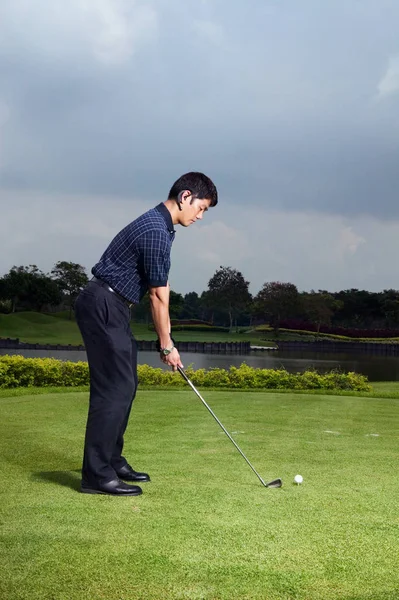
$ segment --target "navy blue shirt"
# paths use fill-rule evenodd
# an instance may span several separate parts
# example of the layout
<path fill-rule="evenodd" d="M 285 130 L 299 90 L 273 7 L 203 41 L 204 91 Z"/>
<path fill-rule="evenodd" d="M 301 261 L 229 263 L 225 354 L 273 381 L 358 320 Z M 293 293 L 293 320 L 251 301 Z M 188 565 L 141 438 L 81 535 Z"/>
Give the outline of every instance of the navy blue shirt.
<path fill-rule="evenodd" d="M 170 212 L 163 203 L 148 211 L 130 223 L 115 236 L 101 257 L 99 261 L 92 269 L 92 274 L 107 283 L 117 292 L 130 302 L 137 304 L 145 294 L 149 287 L 162 287 L 167 285 L 170 266 L 170 252 L 175 233 Z"/>

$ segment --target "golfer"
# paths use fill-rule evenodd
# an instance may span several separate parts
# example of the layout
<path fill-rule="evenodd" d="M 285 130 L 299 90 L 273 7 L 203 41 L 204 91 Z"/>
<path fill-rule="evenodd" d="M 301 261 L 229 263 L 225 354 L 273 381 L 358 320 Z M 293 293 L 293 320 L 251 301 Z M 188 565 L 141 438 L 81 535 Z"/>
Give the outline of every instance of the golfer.
<path fill-rule="evenodd" d="M 150 481 L 149 474 L 135 471 L 122 455 L 125 432 L 137 387 L 137 345 L 130 328 L 130 307 L 137 304 L 148 290 L 153 322 L 158 338 L 158 346 L 161 360 L 175 371 L 178 366 L 183 367 L 179 353 L 172 342 L 169 309 L 169 285 L 170 253 L 175 234 L 174 225 L 187 227 L 201 219 L 206 211 L 218 203 L 217 189 L 208 177 L 198 172 L 191 172 L 182 176 L 173 184 L 167 200 L 146 212 L 129 224 L 117 234 L 92 270 L 93 277 L 79 295 L 75 304 L 75 316 L 84 341 L 89 365 L 90 379 L 90 399 L 85 439 L 81 488 L 82 493 L 132 496 L 141 494 L 142 490 L 137 483 Z"/>

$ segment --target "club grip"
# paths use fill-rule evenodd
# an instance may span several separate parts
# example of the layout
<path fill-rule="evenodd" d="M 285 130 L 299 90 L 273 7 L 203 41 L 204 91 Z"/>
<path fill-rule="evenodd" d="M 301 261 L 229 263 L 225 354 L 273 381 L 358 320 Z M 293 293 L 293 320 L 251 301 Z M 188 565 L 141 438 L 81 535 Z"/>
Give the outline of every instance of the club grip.
<path fill-rule="evenodd" d="M 189 381 L 187 376 L 183 369 L 179 366 L 177 366 L 177 369 L 178 371 L 188 384 Z"/>

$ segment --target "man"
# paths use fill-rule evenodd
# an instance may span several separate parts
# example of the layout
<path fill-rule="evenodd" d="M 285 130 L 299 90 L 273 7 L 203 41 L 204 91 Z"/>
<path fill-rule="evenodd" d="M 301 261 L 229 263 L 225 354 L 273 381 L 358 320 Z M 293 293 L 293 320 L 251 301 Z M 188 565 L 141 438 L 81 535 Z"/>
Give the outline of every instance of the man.
<path fill-rule="evenodd" d="M 212 181 L 202 173 L 191 172 L 182 176 L 173 184 L 167 200 L 134 220 L 117 234 L 92 270 L 93 278 L 79 296 L 75 305 L 75 314 L 85 345 L 89 364 L 90 378 L 90 400 L 85 439 L 81 489 L 83 493 L 129 496 L 142 494 L 142 490 L 136 483 L 150 481 L 149 474 L 135 471 L 122 455 L 123 439 L 137 387 L 137 346 L 130 328 L 130 309 L 132 305 L 138 303 L 148 290 L 153 322 L 156 330 L 161 360 L 175 371 L 178 366 L 182 367 L 180 356 L 172 341 L 169 312 L 169 287 L 170 251 L 175 234 L 174 225 L 187 227 L 203 217 L 204 213 L 218 202 L 217 190 Z"/>

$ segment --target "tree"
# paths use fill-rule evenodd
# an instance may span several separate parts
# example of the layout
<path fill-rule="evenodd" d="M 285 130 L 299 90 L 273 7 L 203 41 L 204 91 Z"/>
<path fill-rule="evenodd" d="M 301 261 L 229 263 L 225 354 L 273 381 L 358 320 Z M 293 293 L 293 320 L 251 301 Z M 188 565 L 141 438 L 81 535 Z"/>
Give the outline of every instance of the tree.
<path fill-rule="evenodd" d="M 132 310 L 132 320 L 138 322 L 143 322 L 149 325 L 151 321 L 151 308 L 148 291 L 142 298 L 138 304 L 133 305 Z"/>
<path fill-rule="evenodd" d="M 4 279 L 5 278 L 0 278 L 0 313 L 4 313 L 7 314 L 11 312 L 12 310 L 12 303 L 11 301 L 8 297 L 6 291 L 6 283 Z"/>
<path fill-rule="evenodd" d="M 1 279 L 0 292 L 0 298 L 11 301 L 11 311 L 14 312 L 19 305 L 28 310 L 34 310 L 41 311 L 44 305 L 57 305 L 62 301 L 62 296 L 58 287 L 54 281 L 47 275 L 40 271 L 36 265 L 31 265 L 27 266 L 15 266 Z"/>
<path fill-rule="evenodd" d="M 45 305 L 58 306 L 62 301 L 62 293 L 55 281 L 54 281 L 49 277 L 43 274 L 31 277 L 28 288 L 30 300 L 33 308 L 37 311 L 40 312 Z"/>
<path fill-rule="evenodd" d="M 36 276 L 41 273 L 36 265 L 31 265 L 27 266 L 14 266 L 10 269 L 9 273 L 4 276 L 2 280 L 2 297 L 11 301 L 12 305 L 12 312 L 15 312 L 19 303 L 29 299 L 29 287 L 32 277 Z"/>
<path fill-rule="evenodd" d="M 297 316 L 300 306 L 300 297 L 296 286 L 290 283 L 276 282 L 266 282 L 255 298 L 254 301 L 254 311 L 256 315 L 266 320 L 268 319 L 277 332 L 281 320 Z"/>
<path fill-rule="evenodd" d="M 228 315 L 230 330 L 232 330 L 234 318 L 236 320 L 239 313 L 246 310 L 251 303 L 252 297 L 248 290 L 249 282 L 244 279 L 242 273 L 230 267 L 225 267 L 221 266 L 209 281 L 208 286 L 209 295 L 207 299 L 210 305 Z"/>
<path fill-rule="evenodd" d="M 319 333 L 321 325 L 330 325 L 334 313 L 342 307 L 342 302 L 336 299 L 330 294 L 328 292 L 319 290 L 317 294 L 313 289 L 310 293 L 304 292 L 301 295 L 301 299 L 305 315 L 308 320 L 317 325 L 317 332 Z"/>
<path fill-rule="evenodd" d="M 381 299 L 379 294 L 363 290 L 353 289 L 344 290 L 334 294 L 335 299 L 342 301 L 341 307 L 334 316 L 334 322 L 345 326 L 360 327 L 371 327 L 375 326 L 376 322 L 383 320 L 384 316 L 381 310 Z"/>
<path fill-rule="evenodd" d="M 179 319 L 181 314 L 182 309 L 184 304 L 184 299 L 182 294 L 174 292 L 173 290 L 170 290 L 169 305 L 169 313 L 171 319 Z"/>
<path fill-rule="evenodd" d="M 383 290 L 381 301 L 381 309 L 383 314 L 385 318 L 385 325 L 389 327 L 397 326 L 399 322 L 399 291 L 393 289 Z"/>
<path fill-rule="evenodd" d="M 207 291 L 203 291 L 199 299 L 200 301 L 200 319 L 203 320 L 208 321 L 214 324 L 215 318 L 215 309 L 213 301 L 211 297 L 211 293 L 208 289 Z"/>
<path fill-rule="evenodd" d="M 64 261 L 58 261 L 55 265 L 51 272 L 54 280 L 62 291 L 68 295 L 70 311 L 69 318 L 72 319 L 72 308 L 74 301 L 82 288 L 88 283 L 88 277 L 84 267 L 76 263 Z"/>
<path fill-rule="evenodd" d="M 132 310 L 132 316 L 133 320 L 140 321 L 144 321 L 147 325 L 151 322 L 152 318 L 151 313 L 151 307 L 148 293 L 147 292 L 141 300 L 139 304 L 135 305 Z M 170 290 L 169 307 L 169 312 L 171 319 L 176 319 L 180 318 L 181 313 L 184 302 L 183 296 L 180 294 Z"/>
<path fill-rule="evenodd" d="M 184 302 L 181 313 L 181 319 L 201 319 L 201 300 L 196 292 L 191 292 L 184 295 Z"/>

